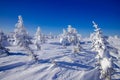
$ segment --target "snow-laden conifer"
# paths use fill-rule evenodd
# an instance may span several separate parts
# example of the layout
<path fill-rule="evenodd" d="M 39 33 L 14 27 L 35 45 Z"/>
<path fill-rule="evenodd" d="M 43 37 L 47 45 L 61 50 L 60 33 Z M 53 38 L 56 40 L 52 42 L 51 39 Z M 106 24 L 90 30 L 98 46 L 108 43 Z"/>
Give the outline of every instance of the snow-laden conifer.
<path fill-rule="evenodd" d="M 95 28 L 94 32 L 95 31 L 92 35 L 91 37 L 92 39 L 92 47 L 93 51 L 95 51 L 99 54 L 96 56 L 98 59 L 98 60 L 100 67 L 100 71 L 101 75 L 100 73 L 100 79 L 107 80 L 111 80 L 111 77 L 114 70 L 112 65 L 114 64 L 112 58 L 113 56 L 109 53 L 114 49 L 116 49 L 110 45 L 107 41 L 104 35 L 103 35 L 101 30 L 95 22 L 93 20 L 93 27 Z M 113 51 L 115 55 L 116 53 L 117 55 L 117 53 Z"/>
<path fill-rule="evenodd" d="M 65 44 L 65 45 L 70 44 L 77 45 L 78 41 L 79 43 L 79 39 L 78 35 L 77 30 L 70 25 L 69 24 L 67 30 L 63 29 L 63 32 L 60 38 L 60 43 Z"/>

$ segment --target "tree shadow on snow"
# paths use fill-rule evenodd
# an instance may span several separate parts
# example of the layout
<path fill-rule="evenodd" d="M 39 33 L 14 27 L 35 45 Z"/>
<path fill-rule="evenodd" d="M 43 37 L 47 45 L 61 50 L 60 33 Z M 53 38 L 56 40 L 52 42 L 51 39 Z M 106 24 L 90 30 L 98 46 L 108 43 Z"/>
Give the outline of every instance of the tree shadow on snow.
<path fill-rule="evenodd" d="M 14 68 L 19 67 L 23 65 L 25 65 L 25 63 L 21 62 L 17 62 L 19 63 L 15 63 L 3 66 L 0 66 L 0 71 L 4 71 L 9 70 Z"/>
<path fill-rule="evenodd" d="M 49 44 L 56 45 L 62 45 L 58 42 L 52 42 Z"/>
<path fill-rule="evenodd" d="M 23 53 L 9 53 L 10 56 L 15 55 L 23 56 L 27 56 L 27 54 Z"/>
<path fill-rule="evenodd" d="M 57 62 L 57 64 L 60 68 L 61 67 L 74 70 L 80 70 L 82 68 L 89 70 L 87 69 L 93 69 L 94 67 L 81 64 L 75 63 L 66 62 L 62 61 L 58 61 L 60 62 Z"/>
<path fill-rule="evenodd" d="M 41 59 L 37 61 L 40 63 L 50 63 L 50 59 Z"/>

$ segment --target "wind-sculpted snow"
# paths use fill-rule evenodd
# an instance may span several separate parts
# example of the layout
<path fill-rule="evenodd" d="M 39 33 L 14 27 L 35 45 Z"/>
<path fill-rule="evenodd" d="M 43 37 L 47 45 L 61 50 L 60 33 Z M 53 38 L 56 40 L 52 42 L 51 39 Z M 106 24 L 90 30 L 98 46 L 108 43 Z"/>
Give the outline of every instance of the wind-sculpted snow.
<path fill-rule="evenodd" d="M 99 80 L 100 72 L 98 67 L 96 67 L 96 60 L 95 55 L 96 57 L 97 53 L 90 50 L 90 43 L 82 44 L 80 45 L 84 48 L 81 52 L 77 53 L 73 53 L 72 50 L 73 46 L 67 46 L 67 48 L 65 48 L 61 45 L 59 44 L 59 40 L 57 39 L 53 39 L 44 44 L 41 44 L 42 47 L 41 50 L 36 50 L 34 46 L 35 45 L 32 45 L 30 46 L 38 58 L 38 62 L 35 62 L 30 59 L 27 53 L 23 48 L 19 48 L 18 46 L 10 46 L 9 49 L 11 49 L 10 54 L 9 56 L 4 57 L 0 58 L 0 80 Z M 115 75 L 113 77 L 114 80 L 120 80 L 120 61 L 118 57 L 117 60 L 114 66 L 116 67 L 114 67 L 116 71 Z"/>

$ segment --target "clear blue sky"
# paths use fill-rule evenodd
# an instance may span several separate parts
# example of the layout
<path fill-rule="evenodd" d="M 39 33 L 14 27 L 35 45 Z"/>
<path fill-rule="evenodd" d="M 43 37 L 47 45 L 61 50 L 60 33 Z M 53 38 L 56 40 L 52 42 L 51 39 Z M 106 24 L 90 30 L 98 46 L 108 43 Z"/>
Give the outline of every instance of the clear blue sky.
<path fill-rule="evenodd" d="M 52 32 L 53 34 L 57 34 L 61 33 L 63 28 L 67 28 L 67 25 L 71 24 L 74 27 L 78 30 L 78 32 L 84 36 L 89 35 L 89 33 L 93 32 L 92 22 L 93 20 L 97 23 L 99 24 L 99 25 L 102 29 L 105 35 L 116 35 L 114 34 L 120 35 L 120 0 L 0 0 L 0 29 L 1 29 L 6 32 L 12 32 L 15 27 L 15 25 L 17 21 L 17 17 L 18 15 L 22 15 L 24 22 L 24 24 L 27 30 L 30 34 L 34 34 L 36 30 L 37 26 L 40 26 L 43 32 L 46 33 Z"/>

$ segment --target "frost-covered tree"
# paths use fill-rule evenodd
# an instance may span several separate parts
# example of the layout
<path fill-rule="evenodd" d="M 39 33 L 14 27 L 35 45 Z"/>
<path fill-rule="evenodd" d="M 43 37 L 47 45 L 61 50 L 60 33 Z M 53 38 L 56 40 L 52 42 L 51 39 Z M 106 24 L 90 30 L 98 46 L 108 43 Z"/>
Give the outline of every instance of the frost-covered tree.
<path fill-rule="evenodd" d="M 73 27 L 70 25 L 68 25 L 68 30 L 67 28 L 68 32 L 67 34 L 68 38 L 68 41 L 72 44 L 76 45 L 78 41 L 77 32 L 75 28 L 71 28 Z"/>
<path fill-rule="evenodd" d="M 22 47 L 23 47 L 27 44 L 30 44 L 31 43 L 30 38 L 28 35 L 28 33 L 25 28 L 23 23 L 22 16 L 18 16 L 18 21 L 15 26 L 14 35 L 13 35 L 15 42 L 14 40 L 14 45 L 18 45 Z"/>
<path fill-rule="evenodd" d="M 34 43 L 36 47 L 37 50 L 41 50 L 41 48 L 40 44 L 42 41 L 42 36 L 41 32 L 40 27 L 38 27 L 34 38 L 35 38 Z"/>
<path fill-rule="evenodd" d="M 9 49 L 5 48 L 4 42 L 6 41 L 6 37 L 2 31 L 1 29 L 0 32 L 0 56 L 4 56 L 9 55 Z"/>
<path fill-rule="evenodd" d="M 65 43 L 77 45 L 78 41 L 79 43 L 78 33 L 77 35 L 77 31 L 74 27 L 73 29 L 71 25 L 68 25 L 67 32 L 64 28 L 63 31 L 63 33 L 60 38 L 60 42 L 64 42 Z"/>
<path fill-rule="evenodd" d="M 93 27 L 95 27 L 95 30 L 93 31 L 95 31 L 92 35 L 91 37 L 92 41 L 92 50 L 98 52 L 98 54 L 100 58 L 107 57 L 109 58 L 113 56 L 113 55 L 110 54 L 111 52 L 115 54 L 118 54 L 117 49 L 111 46 L 108 42 L 104 35 L 103 35 L 101 30 L 95 22 L 93 20 Z"/>
<path fill-rule="evenodd" d="M 18 21 L 16 25 L 14 26 L 16 27 L 14 31 L 14 35 L 15 45 L 17 45 L 24 48 L 30 55 L 31 57 L 32 55 L 32 59 L 36 61 L 37 61 L 37 57 L 34 53 L 30 47 L 31 42 L 30 37 L 29 37 L 27 32 L 23 24 L 22 16 L 18 16 Z"/>
<path fill-rule="evenodd" d="M 41 32 L 41 30 L 39 26 L 38 27 L 34 37 L 35 41 L 35 43 L 40 44 L 41 43 L 45 43 L 45 37 Z"/>
<path fill-rule="evenodd" d="M 95 31 L 94 29 L 95 32 L 91 35 L 92 43 L 92 50 L 96 51 L 98 54 L 97 56 L 99 64 L 100 64 L 101 72 L 100 70 L 101 76 L 100 74 L 100 79 L 107 80 L 111 80 L 111 75 L 113 71 L 113 66 L 112 68 L 113 63 L 112 58 L 113 56 L 109 53 L 112 51 L 114 50 L 112 49 L 116 49 L 114 47 L 110 46 L 110 45 L 107 41 L 104 35 L 103 35 L 101 30 L 95 22 L 93 20 L 93 27 L 95 27 Z M 114 54 L 117 54 L 117 52 L 114 52 Z"/>

